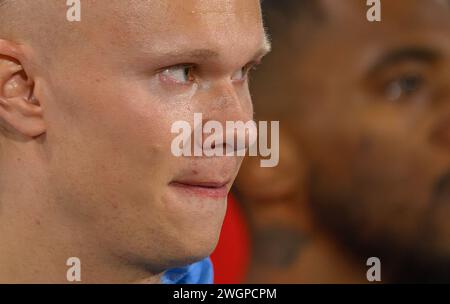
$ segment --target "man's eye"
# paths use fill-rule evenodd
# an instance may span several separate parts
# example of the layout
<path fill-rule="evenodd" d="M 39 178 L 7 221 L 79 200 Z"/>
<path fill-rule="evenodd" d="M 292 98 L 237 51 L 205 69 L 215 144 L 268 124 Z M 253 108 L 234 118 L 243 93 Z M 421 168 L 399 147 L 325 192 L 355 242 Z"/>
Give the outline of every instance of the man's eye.
<path fill-rule="evenodd" d="M 406 98 L 413 97 L 416 93 L 420 92 L 424 85 L 425 81 L 423 77 L 415 74 L 405 75 L 389 82 L 386 87 L 385 92 L 389 100 L 394 101 L 400 100 Z"/>
<path fill-rule="evenodd" d="M 232 81 L 238 82 L 242 82 L 246 80 L 247 80 L 248 76 L 252 70 L 256 69 L 256 65 L 254 64 L 249 64 L 243 67 L 234 74 L 232 76 Z"/>
<path fill-rule="evenodd" d="M 161 79 L 164 81 L 170 82 L 178 84 L 188 84 L 194 81 L 195 79 L 193 75 L 194 66 L 190 65 L 179 65 L 181 66 L 176 66 L 168 68 L 163 70 L 160 74 Z"/>

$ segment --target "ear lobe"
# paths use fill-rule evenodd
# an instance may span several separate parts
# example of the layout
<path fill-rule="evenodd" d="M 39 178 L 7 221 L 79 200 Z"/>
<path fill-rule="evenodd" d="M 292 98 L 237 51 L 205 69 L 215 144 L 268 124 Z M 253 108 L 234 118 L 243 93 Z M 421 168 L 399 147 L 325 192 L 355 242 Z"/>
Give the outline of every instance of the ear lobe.
<path fill-rule="evenodd" d="M 39 102 L 34 96 L 34 82 L 28 76 L 22 65 L 16 59 L 6 56 L 0 56 L 0 123 L 5 125 L 5 129 L 18 132 L 22 135 L 33 138 L 45 133 L 45 126 L 42 113 L 42 108 Z"/>
<path fill-rule="evenodd" d="M 12 129 L 28 137 L 33 138 L 45 133 L 46 130 L 42 115 L 42 108 L 38 105 L 33 104 L 24 99 L 10 99 L 5 105 L 4 101 L 0 102 L 0 117 L 7 125 L 7 129 L 11 130 Z"/>

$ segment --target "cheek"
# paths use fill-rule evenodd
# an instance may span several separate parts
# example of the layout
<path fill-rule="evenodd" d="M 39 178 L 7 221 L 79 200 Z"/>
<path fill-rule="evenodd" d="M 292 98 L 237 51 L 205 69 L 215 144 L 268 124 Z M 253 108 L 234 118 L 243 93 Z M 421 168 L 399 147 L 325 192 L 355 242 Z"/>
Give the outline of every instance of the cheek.
<path fill-rule="evenodd" d="M 379 195 L 390 196 L 392 200 L 408 202 L 425 205 L 429 198 L 432 181 L 441 169 L 432 152 L 424 143 L 411 134 L 415 132 L 408 129 L 400 123 L 392 123 L 377 115 L 369 115 L 362 112 L 357 113 L 348 111 L 349 115 L 341 112 L 333 117 L 329 116 L 318 125 L 311 126 L 311 132 L 308 136 L 309 144 L 313 147 L 310 154 L 330 185 L 339 185 L 334 188 L 349 192 L 360 193 L 362 197 L 379 197 Z M 405 192 L 404 189 L 412 189 Z"/>
<path fill-rule="evenodd" d="M 424 151 L 422 147 L 404 138 L 386 134 L 381 138 L 374 138 L 369 145 L 367 139 L 361 139 L 364 144 L 364 148 L 355 158 L 352 170 L 352 182 L 354 186 L 353 191 L 357 192 L 362 200 L 377 213 L 382 211 L 394 214 L 399 210 L 403 210 L 405 218 L 404 223 L 408 225 L 408 218 L 412 228 L 418 216 L 430 207 L 430 201 L 433 182 L 440 169 L 434 162 L 432 156 Z"/>
<path fill-rule="evenodd" d="M 241 100 L 243 101 L 243 108 L 246 114 L 249 118 L 250 119 L 248 120 L 253 119 L 254 113 L 254 108 L 253 99 L 252 97 L 248 86 L 246 86 L 243 91 Z"/>
<path fill-rule="evenodd" d="M 52 156 L 50 160 L 55 185 L 59 185 L 60 196 L 71 196 L 74 201 L 82 201 L 86 203 L 86 208 L 101 208 L 101 205 L 89 204 L 89 202 L 105 202 L 121 207 L 130 203 L 145 206 L 161 192 L 171 171 L 170 142 L 171 144 L 170 130 L 171 122 L 165 111 L 157 102 L 137 96 L 130 96 L 106 90 L 89 91 L 79 90 L 84 94 L 76 94 L 65 104 L 58 107 L 53 116 L 52 125 L 49 131 L 49 144 Z M 71 96 L 67 92 L 64 96 Z"/>

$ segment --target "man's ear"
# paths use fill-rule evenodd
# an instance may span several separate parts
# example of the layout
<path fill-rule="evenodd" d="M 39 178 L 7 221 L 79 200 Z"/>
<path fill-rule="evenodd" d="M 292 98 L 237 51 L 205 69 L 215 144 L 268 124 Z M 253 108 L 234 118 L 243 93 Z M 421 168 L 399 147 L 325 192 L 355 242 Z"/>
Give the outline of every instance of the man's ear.
<path fill-rule="evenodd" d="M 6 41 L 0 39 L 0 125 L 3 125 L 4 129 L 14 132 L 17 132 L 24 136 L 33 138 L 45 133 L 45 124 L 43 118 L 41 105 L 34 95 L 34 81 L 29 76 L 19 60 L 17 58 L 18 50 Z"/>

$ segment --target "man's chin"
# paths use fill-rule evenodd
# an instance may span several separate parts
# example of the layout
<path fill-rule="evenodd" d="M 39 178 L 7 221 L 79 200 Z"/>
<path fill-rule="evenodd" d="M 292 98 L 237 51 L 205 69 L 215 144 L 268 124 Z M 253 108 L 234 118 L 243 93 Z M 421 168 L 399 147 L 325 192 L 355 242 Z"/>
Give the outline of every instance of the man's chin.
<path fill-rule="evenodd" d="M 218 237 L 212 236 L 204 237 L 206 236 L 201 236 L 199 241 L 195 243 L 195 239 L 190 242 L 186 242 L 184 239 L 181 244 L 177 244 L 177 249 L 172 252 L 165 257 L 168 258 L 168 268 L 172 268 L 185 266 L 199 261 L 210 256 L 216 247 L 218 242 Z"/>
<path fill-rule="evenodd" d="M 166 216 L 173 228 L 174 232 L 182 238 L 181 242 L 199 244 L 200 249 L 207 245 L 214 244 L 218 239 L 226 212 L 227 206 L 227 199 L 226 194 L 217 196 L 191 194 L 191 190 L 179 189 L 174 189 L 170 189 L 164 199 L 164 205 Z"/>
<path fill-rule="evenodd" d="M 160 257 L 164 260 L 163 265 L 170 265 L 170 268 L 185 266 L 201 260 L 211 255 L 218 243 L 227 207 L 227 197 L 223 195 L 219 197 L 204 195 L 191 194 L 189 189 L 186 194 L 184 189 L 171 189 L 170 187 L 161 200 L 163 208 L 160 213 L 163 214 L 164 225 L 159 228 L 165 231 L 163 240 L 164 244 L 164 255 Z"/>

